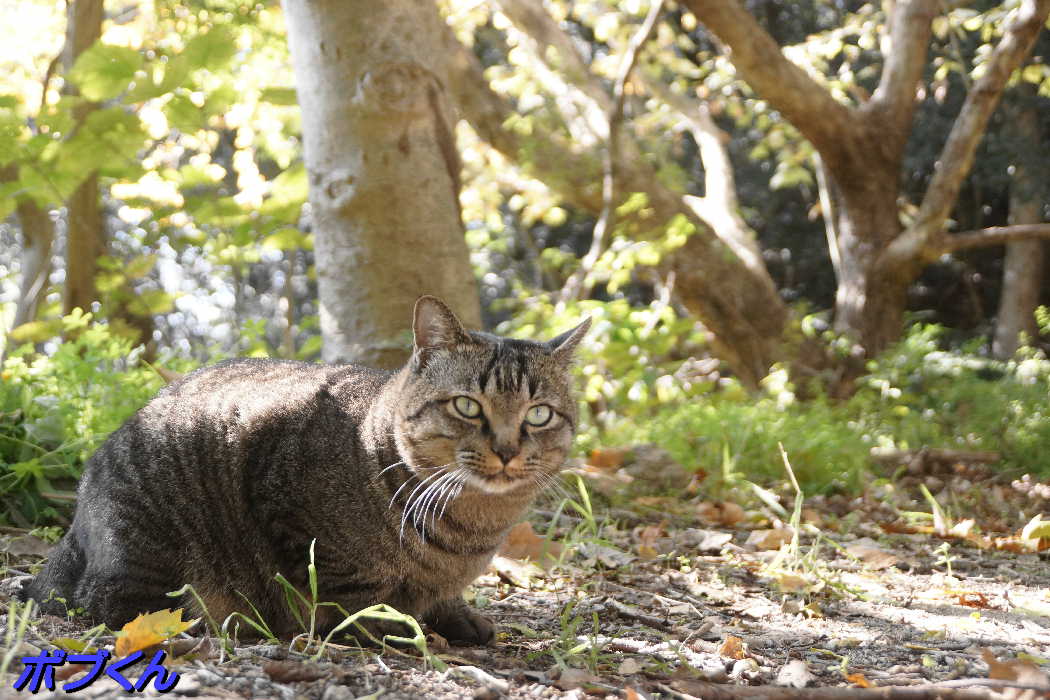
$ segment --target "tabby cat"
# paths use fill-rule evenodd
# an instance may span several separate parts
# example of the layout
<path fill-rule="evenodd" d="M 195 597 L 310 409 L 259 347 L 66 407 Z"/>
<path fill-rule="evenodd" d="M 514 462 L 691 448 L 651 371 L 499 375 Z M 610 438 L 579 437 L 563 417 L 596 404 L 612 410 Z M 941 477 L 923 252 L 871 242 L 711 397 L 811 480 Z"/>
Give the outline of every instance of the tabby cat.
<path fill-rule="evenodd" d="M 350 612 L 381 602 L 423 620 L 452 642 L 486 644 L 493 636 L 492 623 L 465 605 L 461 592 L 486 566 L 509 530 L 540 491 L 554 480 L 569 451 L 577 416 L 569 372 L 573 352 L 590 321 L 548 342 L 516 340 L 466 330 L 446 305 L 427 295 L 415 303 L 413 357 L 400 371 L 271 360 L 232 360 L 199 370 L 164 389 L 105 442 L 85 466 L 73 523 L 40 574 L 23 592 L 57 615 L 78 607 L 115 629 L 141 612 L 173 607 L 166 593 L 190 582 L 214 620 L 253 604 L 278 635 L 299 631 L 274 574 L 280 572 L 301 590 L 308 590 L 306 560 L 314 539 L 319 601 L 334 601 Z M 331 607 L 321 607 L 321 627 L 339 622 Z"/>

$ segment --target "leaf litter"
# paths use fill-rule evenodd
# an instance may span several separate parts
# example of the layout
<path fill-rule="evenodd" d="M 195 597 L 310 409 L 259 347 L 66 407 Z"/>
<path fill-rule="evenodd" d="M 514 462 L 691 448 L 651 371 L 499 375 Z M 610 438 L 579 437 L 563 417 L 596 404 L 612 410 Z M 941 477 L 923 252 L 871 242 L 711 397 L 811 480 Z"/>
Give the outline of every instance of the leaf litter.
<path fill-rule="evenodd" d="M 468 592 L 468 600 L 498 624 L 497 642 L 485 648 L 456 648 L 431 635 L 431 648 L 449 668 L 441 672 L 413 651 L 356 648 L 334 641 L 316 661 L 280 642 L 206 640 L 207 629 L 168 610 L 141 617 L 115 636 L 78 618 L 34 617 L 18 651 L 27 653 L 57 645 L 67 649 L 115 647 L 118 654 L 163 643 L 171 652 L 168 664 L 183 675 L 172 695 L 333 700 L 356 698 L 743 698 L 1050 698 L 1050 487 L 1029 481 L 974 483 L 970 494 L 935 482 L 923 489 L 875 483 L 861 496 L 815 496 L 791 515 L 793 493 L 739 489 L 705 497 L 702 478 L 686 479 L 688 494 L 670 497 L 640 490 L 641 471 L 619 478 L 628 458 L 613 454 L 591 459 L 577 471 L 590 484 L 601 482 L 611 503 L 586 514 L 556 503 L 513 530 L 503 551 Z M 41 551 L 11 547 L 7 553 L 10 581 L 0 582 L 0 600 L 10 607 L 17 576 L 39 562 Z M 105 696 L 120 694 L 116 687 L 105 687 Z"/>

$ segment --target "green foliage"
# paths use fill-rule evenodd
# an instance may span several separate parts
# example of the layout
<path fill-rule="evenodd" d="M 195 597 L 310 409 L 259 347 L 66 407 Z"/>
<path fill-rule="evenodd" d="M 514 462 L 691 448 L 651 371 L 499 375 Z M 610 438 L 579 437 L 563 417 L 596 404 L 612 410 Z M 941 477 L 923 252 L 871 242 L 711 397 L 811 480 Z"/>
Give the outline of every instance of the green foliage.
<path fill-rule="evenodd" d="M 1050 382 L 1050 362 L 1041 357 L 1026 357 L 1012 362 L 998 362 L 978 356 L 972 347 L 944 351 L 939 344 L 944 332 L 939 326 L 915 325 L 895 347 L 868 365 L 868 374 L 859 380 L 857 392 L 849 400 L 837 403 L 821 398 L 805 402 L 797 401 L 784 372 L 774 372 L 763 384 L 763 393 L 758 399 L 733 390 L 715 392 L 701 402 L 677 403 L 659 408 L 647 419 L 622 420 L 608 437 L 624 443 L 654 442 L 667 448 L 684 466 L 718 474 L 727 451 L 732 457 L 735 472 L 758 483 L 777 481 L 782 470 L 777 443 L 783 443 L 802 488 L 809 492 L 858 488 L 870 464 L 871 447 L 914 449 L 926 446 L 1001 452 L 1004 470 L 1050 476 L 1050 459 L 1044 447 L 1050 442 L 1050 423 L 1045 402 Z"/>
<path fill-rule="evenodd" d="M 143 57 L 138 51 L 125 47 L 97 43 L 78 57 L 68 77 L 79 89 L 82 95 L 90 100 L 98 102 L 116 97 L 126 89 L 143 65 Z"/>
<path fill-rule="evenodd" d="M 31 344 L 20 347 L 4 363 L 0 385 L 0 498 L 5 524 L 44 523 L 57 515 L 57 504 L 79 476 L 84 462 L 111 432 L 153 395 L 164 382 L 153 370 L 138 363 L 139 350 L 133 350 L 130 342 L 78 310 L 62 319 L 62 331 L 72 339 L 60 344 L 52 355 L 34 355 Z"/>

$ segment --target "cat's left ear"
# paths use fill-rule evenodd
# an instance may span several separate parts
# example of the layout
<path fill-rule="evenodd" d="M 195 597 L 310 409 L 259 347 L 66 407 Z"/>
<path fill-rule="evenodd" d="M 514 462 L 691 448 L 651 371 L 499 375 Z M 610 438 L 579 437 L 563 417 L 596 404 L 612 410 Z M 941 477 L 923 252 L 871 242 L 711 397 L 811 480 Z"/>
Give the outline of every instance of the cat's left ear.
<path fill-rule="evenodd" d="M 590 327 L 592 319 L 588 318 L 574 328 L 562 334 L 547 342 L 547 345 L 553 357 L 567 363 L 572 359 L 576 348 Z"/>
<path fill-rule="evenodd" d="M 420 368 L 425 362 L 429 353 L 435 350 L 473 343 L 472 339 L 459 320 L 447 305 L 436 297 L 427 295 L 419 298 L 415 304 L 413 325 L 414 345 L 413 359 Z"/>

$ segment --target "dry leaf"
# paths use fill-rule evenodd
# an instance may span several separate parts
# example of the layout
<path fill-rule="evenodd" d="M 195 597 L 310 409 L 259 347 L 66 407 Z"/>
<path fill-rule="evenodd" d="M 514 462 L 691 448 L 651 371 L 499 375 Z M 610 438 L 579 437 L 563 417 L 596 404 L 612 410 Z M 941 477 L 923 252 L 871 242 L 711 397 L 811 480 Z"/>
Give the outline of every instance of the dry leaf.
<path fill-rule="evenodd" d="M 262 666 L 262 670 L 276 683 L 309 682 L 325 677 L 329 672 L 320 668 L 315 665 L 303 663 L 298 661 L 267 661 Z"/>
<path fill-rule="evenodd" d="M 621 467 L 630 451 L 622 448 L 601 448 L 592 450 L 587 461 L 589 465 L 598 469 L 612 471 Z"/>
<path fill-rule="evenodd" d="M 141 614 L 122 628 L 117 637 L 115 648 L 118 656 L 125 656 L 139 650 L 145 649 L 184 632 L 196 624 L 200 620 L 182 621 L 182 608 L 173 611 L 168 609 L 147 614 Z"/>
<path fill-rule="evenodd" d="M 489 569 L 497 574 L 507 582 L 519 587 L 528 589 L 533 578 L 543 577 L 544 570 L 532 562 L 528 562 L 497 555 L 492 560 L 489 565 Z"/>
<path fill-rule="evenodd" d="M 804 577 L 788 573 L 779 573 L 774 577 L 779 588 L 782 592 L 789 593 L 805 592 L 810 590 L 812 586 L 811 582 Z"/>
<path fill-rule="evenodd" d="M 1032 662 L 1016 659 L 1005 661 L 1000 661 L 987 649 L 981 649 L 982 657 L 989 667 L 989 679 L 1015 682 L 1020 685 L 1031 686 L 1050 689 L 1050 677 Z"/>
<path fill-rule="evenodd" d="M 1042 514 L 1036 514 L 1025 526 L 1021 531 L 1020 536 L 1022 540 L 1031 540 L 1050 539 L 1050 520 L 1042 521 Z"/>
<path fill-rule="evenodd" d="M 728 502 L 723 502 L 717 503 L 705 501 L 697 505 L 697 515 L 703 521 L 711 524 L 728 525 L 733 525 L 746 519 L 746 514 L 743 508 L 736 503 Z"/>
<path fill-rule="evenodd" d="M 777 550 L 783 545 L 791 541 L 793 534 L 792 528 L 780 528 L 778 529 L 756 530 L 751 532 L 747 539 L 745 544 L 759 550 Z"/>
<path fill-rule="evenodd" d="M 600 683 L 600 679 L 594 675 L 582 669 L 568 668 L 563 670 L 559 678 L 553 682 L 559 688 L 563 690 L 569 690 L 589 686 L 593 686 L 597 683 Z"/>
<path fill-rule="evenodd" d="M 857 687 L 864 688 L 868 688 L 873 687 L 870 681 L 867 680 L 863 673 L 856 673 L 845 675 L 845 680 Z"/>
<path fill-rule="evenodd" d="M 966 519 L 957 523 L 951 527 L 948 533 L 951 536 L 966 538 L 970 537 L 975 524 L 975 519 Z"/>
<path fill-rule="evenodd" d="M 717 652 L 720 657 L 738 660 L 746 658 L 748 654 L 746 647 L 741 638 L 728 634 L 720 646 Z"/>
<path fill-rule="evenodd" d="M 679 532 L 678 536 L 683 545 L 695 548 L 700 552 L 711 552 L 716 553 L 720 552 L 725 545 L 732 541 L 733 537 L 732 533 L 718 531 L 690 528 Z"/>
<path fill-rule="evenodd" d="M 861 561 L 867 568 L 878 570 L 889 568 L 899 562 L 899 557 L 887 550 L 880 548 L 871 538 L 864 538 L 846 547 L 847 553 Z"/>
<path fill-rule="evenodd" d="M 644 544 L 639 544 L 637 550 L 640 559 L 647 561 L 655 559 L 659 556 L 659 552 L 652 546 Z"/>
<path fill-rule="evenodd" d="M 957 604 L 963 606 L 984 609 L 994 609 L 986 594 L 978 592 L 960 592 L 956 594 Z"/>
<path fill-rule="evenodd" d="M 618 675 L 627 676 L 639 673 L 642 669 L 641 665 L 635 658 L 626 658 L 619 666 L 617 670 Z"/>
<path fill-rule="evenodd" d="M 809 669 L 805 661 L 801 659 L 791 659 L 778 673 L 775 681 L 775 685 L 796 688 L 804 688 L 814 682 L 817 679 Z"/>
<path fill-rule="evenodd" d="M 535 533 L 530 522 L 526 521 L 514 526 L 510 531 L 500 550 L 500 554 L 509 558 L 534 561 L 542 565 L 549 565 L 559 558 L 563 549 L 561 544 L 549 541 Z"/>

